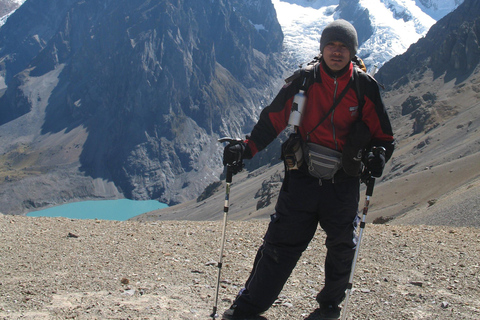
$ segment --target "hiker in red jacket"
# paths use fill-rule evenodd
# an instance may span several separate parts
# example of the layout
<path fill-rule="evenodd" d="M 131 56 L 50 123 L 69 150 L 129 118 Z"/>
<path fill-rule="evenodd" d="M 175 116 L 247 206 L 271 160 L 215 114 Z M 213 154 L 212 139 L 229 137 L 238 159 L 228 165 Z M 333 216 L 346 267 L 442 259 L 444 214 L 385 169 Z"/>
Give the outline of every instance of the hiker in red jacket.
<path fill-rule="evenodd" d="M 360 174 L 363 167 L 362 160 L 371 177 L 380 177 L 394 150 L 394 140 L 391 125 L 379 92 L 379 87 L 373 78 L 361 71 L 352 63 L 357 51 L 358 43 L 356 29 L 346 20 L 335 20 L 323 30 L 320 42 L 321 57 L 308 73 L 304 73 L 284 86 L 270 105 L 263 110 L 249 137 L 244 142 L 226 145 L 224 152 L 224 164 L 231 164 L 238 159 L 249 159 L 268 145 L 288 126 L 291 113 L 299 108 L 294 96 L 305 91 L 305 104 L 303 108 L 301 122 L 296 124 L 296 131 L 281 148 L 286 165 L 285 178 L 263 242 L 257 253 L 251 274 L 232 305 L 223 315 L 223 319 L 254 319 L 269 308 L 277 298 L 301 255 L 311 241 L 319 224 L 326 233 L 325 285 L 316 298 L 320 306 L 317 312 L 320 319 L 338 319 L 340 315 L 340 304 L 345 296 L 356 244 L 357 213 L 360 194 Z M 301 156 L 290 159 L 299 145 L 302 146 Z M 373 148 L 381 148 L 384 152 L 369 153 Z M 321 163 L 328 158 L 331 163 Z"/>

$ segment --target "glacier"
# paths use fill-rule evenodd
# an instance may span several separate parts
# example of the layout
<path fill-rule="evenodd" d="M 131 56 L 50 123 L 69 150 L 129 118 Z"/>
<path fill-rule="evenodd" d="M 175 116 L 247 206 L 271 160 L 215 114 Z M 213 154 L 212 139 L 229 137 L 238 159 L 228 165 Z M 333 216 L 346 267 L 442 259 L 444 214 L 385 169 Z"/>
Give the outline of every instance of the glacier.
<path fill-rule="evenodd" d="M 358 54 L 364 61 L 369 70 L 375 66 L 380 67 L 386 62 L 395 56 L 404 53 L 410 45 L 416 42 L 427 33 L 430 28 L 436 21 L 456 8 L 464 0 L 359 0 L 359 8 L 368 10 L 371 22 L 374 29 L 373 35 L 359 47 Z M 340 17 L 336 9 L 341 1 L 337 0 L 272 0 L 277 13 L 277 17 L 284 33 L 284 48 L 288 64 L 292 66 L 305 64 L 318 54 L 320 36 L 323 29 L 330 22 Z"/>

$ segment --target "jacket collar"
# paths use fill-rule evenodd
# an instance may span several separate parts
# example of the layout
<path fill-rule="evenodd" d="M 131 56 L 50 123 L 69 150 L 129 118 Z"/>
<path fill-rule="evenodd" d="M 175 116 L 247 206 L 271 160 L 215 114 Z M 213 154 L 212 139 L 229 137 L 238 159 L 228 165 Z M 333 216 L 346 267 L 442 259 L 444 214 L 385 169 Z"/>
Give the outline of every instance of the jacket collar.
<path fill-rule="evenodd" d="M 353 63 L 349 62 L 342 70 L 336 72 L 332 71 L 323 60 L 320 65 L 324 74 L 325 74 L 332 78 L 335 78 L 339 79 L 344 77 L 345 76 L 349 78 L 352 76 L 353 67 Z"/>

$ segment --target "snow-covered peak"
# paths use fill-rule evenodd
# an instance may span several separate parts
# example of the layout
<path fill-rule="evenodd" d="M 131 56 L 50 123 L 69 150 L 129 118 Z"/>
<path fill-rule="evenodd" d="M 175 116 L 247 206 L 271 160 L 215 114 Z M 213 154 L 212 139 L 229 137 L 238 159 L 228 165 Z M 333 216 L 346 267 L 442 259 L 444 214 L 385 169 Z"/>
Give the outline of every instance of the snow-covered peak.
<path fill-rule="evenodd" d="M 311 60 L 319 51 L 319 41 L 321 32 L 326 25 L 334 20 L 333 14 L 335 9 L 338 5 L 338 1 L 333 1 L 329 6 L 323 6 L 323 1 L 293 0 L 288 1 L 272 0 L 277 13 L 277 17 L 284 33 L 284 48 L 290 59 L 293 64 L 302 64 Z"/>
<path fill-rule="evenodd" d="M 5 0 L 2 2 L 1 0 L 0 2 L 4 7 L 5 5 L 6 10 L 0 10 L 0 20 L 0 27 L 2 27 L 5 23 L 9 16 L 19 7 L 27 0 Z M 15 8 L 12 11 L 8 12 L 11 8 Z M 2 16 L 2 12 L 7 14 L 3 15 Z"/>
<path fill-rule="evenodd" d="M 438 21 L 443 17 L 457 8 L 465 0 L 414 0 L 418 7 L 422 9 L 422 11 L 426 13 L 434 19 Z"/>
<path fill-rule="evenodd" d="M 425 35 L 433 24 L 442 17 L 455 9 L 464 0 L 359 0 L 360 8 L 367 9 L 373 29 L 373 35 L 359 46 L 358 54 L 369 68 L 375 65 L 379 67 L 395 56 L 401 54 L 407 50 L 409 46 Z M 319 42 L 322 30 L 330 22 L 339 18 L 339 13 L 336 9 L 341 1 L 338 0 L 272 0 L 277 12 L 277 17 L 284 33 L 284 48 L 292 65 L 303 64 L 310 61 L 319 52 Z"/>
<path fill-rule="evenodd" d="M 379 67 L 395 56 L 401 54 L 407 50 L 410 45 L 416 42 L 427 33 L 430 28 L 436 21 L 420 9 L 413 0 L 360 0 L 360 5 L 368 10 L 370 14 L 370 19 L 374 28 L 374 33 L 359 49 L 358 55 L 363 58 L 366 65 L 369 66 L 378 65 Z"/>

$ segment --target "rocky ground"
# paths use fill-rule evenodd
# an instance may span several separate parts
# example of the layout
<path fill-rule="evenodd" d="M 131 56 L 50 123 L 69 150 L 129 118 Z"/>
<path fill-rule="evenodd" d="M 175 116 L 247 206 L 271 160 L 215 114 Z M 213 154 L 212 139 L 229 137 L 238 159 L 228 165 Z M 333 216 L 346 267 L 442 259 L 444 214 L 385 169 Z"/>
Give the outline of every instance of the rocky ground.
<path fill-rule="evenodd" d="M 0 215 L 0 319 L 208 319 L 214 305 L 215 287 L 222 226 L 222 221 L 198 222 L 187 221 L 127 222 L 84 220 L 73 220 L 62 218 L 33 218 L 17 216 Z M 477 228 L 430 226 L 368 225 L 365 230 L 350 303 L 348 319 L 480 319 L 480 236 Z M 315 319 L 313 312 L 317 306 L 314 298 L 324 279 L 324 234 L 320 231 L 305 253 L 274 306 L 264 314 L 266 319 Z M 247 277 L 256 250 L 269 221 L 263 219 L 248 221 L 229 221 L 218 309 L 222 312 L 227 308 Z"/>

